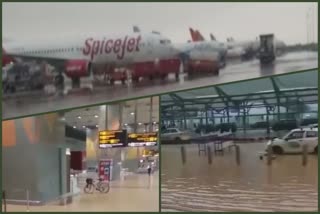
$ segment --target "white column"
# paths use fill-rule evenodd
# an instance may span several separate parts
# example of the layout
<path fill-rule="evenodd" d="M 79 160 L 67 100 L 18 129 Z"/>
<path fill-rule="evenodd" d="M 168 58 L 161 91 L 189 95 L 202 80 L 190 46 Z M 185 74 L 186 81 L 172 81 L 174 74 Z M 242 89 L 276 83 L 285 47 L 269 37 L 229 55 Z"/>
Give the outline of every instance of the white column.
<path fill-rule="evenodd" d="M 98 127 L 99 132 L 101 130 L 105 130 L 107 125 L 107 107 L 106 105 L 102 105 L 101 107 L 100 105 L 100 115 L 98 124 L 99 128 Z"/>
<path fill-rule="evenodd" d="M 152 120 L 153 112 L 153 97 L 150 97 L 150 107 L 149 122 L 149 132 L 152 132 L 153 130 L 153 118 Z"/>

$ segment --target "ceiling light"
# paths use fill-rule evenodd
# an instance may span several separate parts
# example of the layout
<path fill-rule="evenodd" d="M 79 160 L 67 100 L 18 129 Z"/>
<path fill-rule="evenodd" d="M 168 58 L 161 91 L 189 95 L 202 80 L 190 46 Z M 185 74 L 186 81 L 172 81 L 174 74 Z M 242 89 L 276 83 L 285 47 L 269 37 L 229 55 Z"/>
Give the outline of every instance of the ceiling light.
<path fill-rule="evenodd" d="M 62 117 L 61 120 L 64 121 L 65 121 L 65 117 Z"/>
<path fill-rule="evenodd" d="M 136 113 L 132 112 L 129 114 L 133 115 Z"/>
<path fill-rule="evenodd" d="M 81 116 L 78 116 L 78 119 L 81 119 Z"/>
<path fill-rule="evenodd" d="M 142 125 L 142 123 L 138 123 L 138 125 Z"/>
<path fill-rule="evenodd" d="M 78 127 L 74 126 L 72 127 L 75 129 Z"/>
<path fill-rule="evenodd" d="M 98 115 L 94 115 L 95 119 L 96 118 L 100 117 Z"/>
<path fill-rule="evenodd" d="M 96 125 L 96 128 L 100 127 L 98 126 L 100 125 Z"/>
<path fill-rule="evenodd" d="M 154 124 L 156 124 L 155 120 L 153 123 Z"/>
<path fill-rule="evenodd" d="M 123 125 L 128 126 L 128 124 L 126 123 Z"/>
<path fill-rule="evenodd" d="M 82 128 L 86 128 L 86 126 L 82 126 Z"/>

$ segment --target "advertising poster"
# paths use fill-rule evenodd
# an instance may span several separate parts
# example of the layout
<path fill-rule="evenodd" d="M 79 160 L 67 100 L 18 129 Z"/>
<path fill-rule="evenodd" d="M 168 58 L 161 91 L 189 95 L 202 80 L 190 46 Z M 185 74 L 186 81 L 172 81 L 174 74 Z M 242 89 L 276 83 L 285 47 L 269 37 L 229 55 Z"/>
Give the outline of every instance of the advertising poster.
<path fill-rule="evenodd" d="M 112 159 L 103 159 L 99 161 L 99 178 L 105 181 L 110 181 L 112 178 Z"/>

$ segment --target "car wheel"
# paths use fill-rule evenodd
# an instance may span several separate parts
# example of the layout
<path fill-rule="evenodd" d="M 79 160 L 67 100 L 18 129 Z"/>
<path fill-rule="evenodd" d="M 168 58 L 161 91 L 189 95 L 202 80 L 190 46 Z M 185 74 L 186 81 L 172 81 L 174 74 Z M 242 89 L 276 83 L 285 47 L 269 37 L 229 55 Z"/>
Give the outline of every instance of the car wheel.
<path fill-rule="evenodd" d="M 218 77 L 219 73 L 219 69 L 220 71 L 219 67 L 217 68 L 215 68 L 214 71 L 214 75 L 217 75 Z"/>
<path fill-rule="evenodd" d="M 274 154 L 283 154 L 283 149 L 282 148 L 278 146 L 274 146 L 273 148 L 272 146 L 272 150 Z"/>

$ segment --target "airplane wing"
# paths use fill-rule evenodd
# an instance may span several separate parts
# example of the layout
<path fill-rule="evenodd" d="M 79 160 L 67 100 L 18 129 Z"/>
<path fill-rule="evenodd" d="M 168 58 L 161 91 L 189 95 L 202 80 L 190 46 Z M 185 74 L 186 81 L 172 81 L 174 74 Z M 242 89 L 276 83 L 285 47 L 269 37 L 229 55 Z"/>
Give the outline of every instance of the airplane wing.
<path fill-rule="evenodd" d="M 58 68 L 64 68 L 65 64 L 65 62 L 68 60 L 64 59 L 50 58 L 38 56 L 37 57 L 20 55 L 7 53 L 3 48 L 2 51 L 3 55 L 2 56 L 3 60 L 8 61 L 18 62 L 29 61 L 45 61 L 45 62 Z M 4 66 L 3 64 L 2 66 Z"/>

